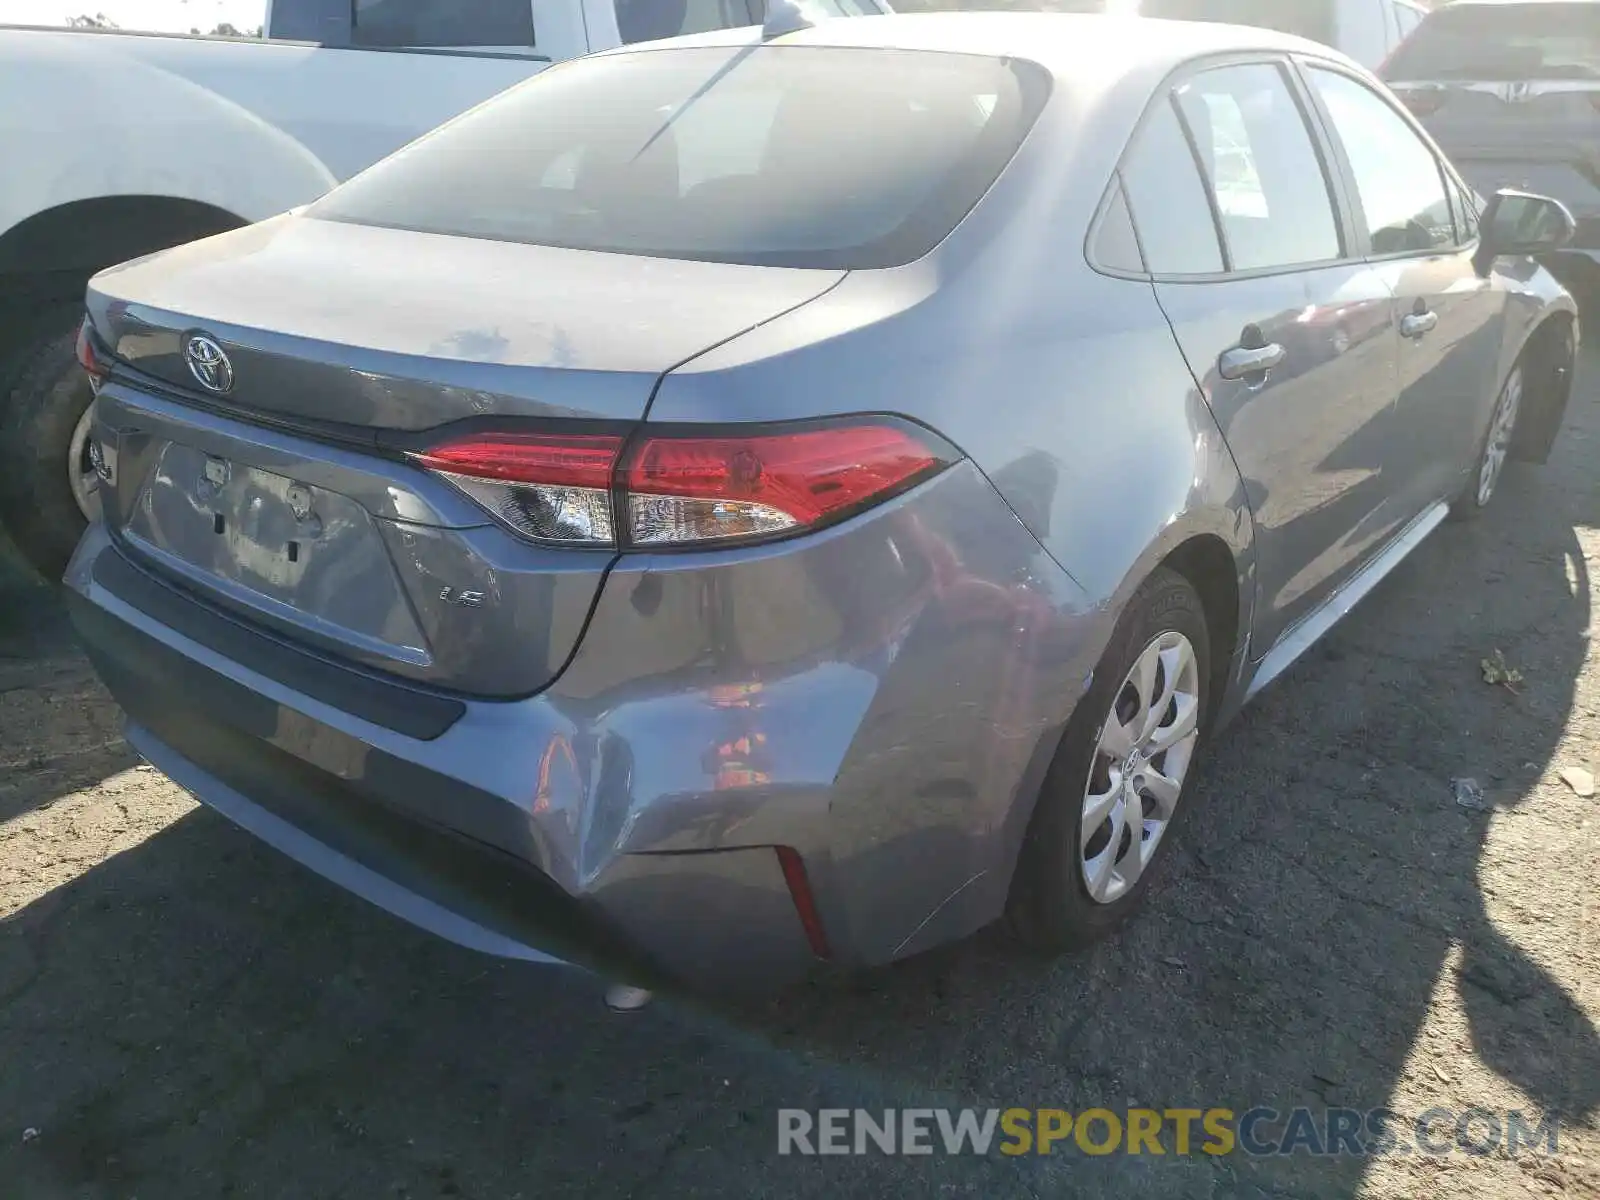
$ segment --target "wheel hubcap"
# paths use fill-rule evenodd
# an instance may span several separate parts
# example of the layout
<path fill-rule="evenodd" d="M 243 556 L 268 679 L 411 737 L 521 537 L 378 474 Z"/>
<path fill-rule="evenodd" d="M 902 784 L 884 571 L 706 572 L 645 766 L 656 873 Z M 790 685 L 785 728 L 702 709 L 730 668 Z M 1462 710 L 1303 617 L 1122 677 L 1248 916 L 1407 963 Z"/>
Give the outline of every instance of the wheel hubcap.
<path fill-rule="evenodd" d="M 73 497 L 86 520 L 93 521 L 99 517 L 101 509 L 98 491 L 99 475 L 91 455 L 90 436 L 93 407 L 92 403 L 84 411 L 74 428 L 67 458 L 68 481 Z"/>
<path fill-rule="evenodd" d="M 1152 640 L 1142 651 L 1117 692 L 1098 739 L 1083 802 L 1079 859 L 1085 888 L 1096 903 L 1111 903 L 1125 895 L 1145 872 L 1173 817 L 1198 739 L 1200 695 L 1199 672 L 1193 645 L 1183 634 L 1169 631 Z"/>
<path fill-rule="evenodd" d="M 1493 496 L 1511 445 L 1519 411 L 1522 388 L 1520 369 L 1515 369 L 1507 381 L 1493 415 L 1480 468 L 1476 500 L 1480 507 L 1486 505 Z"/>

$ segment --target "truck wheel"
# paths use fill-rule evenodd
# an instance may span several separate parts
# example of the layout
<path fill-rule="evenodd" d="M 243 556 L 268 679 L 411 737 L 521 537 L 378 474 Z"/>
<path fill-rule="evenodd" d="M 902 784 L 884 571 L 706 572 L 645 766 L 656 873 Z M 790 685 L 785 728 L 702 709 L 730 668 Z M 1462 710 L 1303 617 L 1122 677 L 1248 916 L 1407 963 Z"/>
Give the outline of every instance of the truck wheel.
<path fill-rule="evenodd" d="M 26 560 L 49 581 L 58 582 L 88 521 L 99 515 L 96 479 L 88 460 L 87 436 L 93 392 L 74 352 L 82 306 L 74 305 L 49 309 L 25 344 L 0 369 L 0 521 Z"/>

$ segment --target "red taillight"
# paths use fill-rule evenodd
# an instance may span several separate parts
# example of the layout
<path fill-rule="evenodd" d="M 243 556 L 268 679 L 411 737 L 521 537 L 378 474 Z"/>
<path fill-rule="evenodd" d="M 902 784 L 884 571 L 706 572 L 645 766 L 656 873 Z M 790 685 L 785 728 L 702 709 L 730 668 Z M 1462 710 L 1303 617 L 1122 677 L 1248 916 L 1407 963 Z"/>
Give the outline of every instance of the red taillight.
<path fill-rule="evenodd" d="M 1588 92 L 1588 98 L 1591 104 L 1596 110 L 1600 110 L 1600 90 L 1597 90 Z"/>
<path fill-rule="evenodd" d="M 570 435 L 556 436 L 499 434 L 457 439 L 415 455 L 418 462 L 430 469 L 508 482 L 608 489 L 622 439 L 611 435 Z"/>
<path fill-rule="evenodd" d="M 632 541 L 642 544 L 669 544 L 767 535 L 818 525 L 885 498 L 943 465 L 946 460 L 924 440 L 902 426 L 873 423 L 787 433 L 713 437 L 649 437 L 631 457 L 623 475 Z"/>
<path fill-rule="evenodd" d="M 650 432 L 619 466 L 624 440 L 616 435 L 479 434 L 452 439 L 413 455 L 416 462 L 442 475 L 516 531 L 538 540 L 610 546 L 621 541 L 611 509 L 614 485 L 627 515 L 626 540 L 636 545 L 658 547 L 765 537 L 819 527 L 886 499 L 949 464 L 955 457 L 945 446 L 913 427 L 881 419 L 779 432 L 680 435 Z"/>
<path fill-rule="evenodd" d="M 793 903 L 813 953 L 818 959 L 830 959 L 831 951 L 810 885 L 804 863 L 797 851 L 787 846 L 777 846 L 776 853 Z"/>
<path fill-rule="evenodd" d="M 109 369 L 108 365 L 102 362 L 97 355 L 91 320 L 86 316 L 81 324 L 76 343 L 76 359 L 89 377 L 91 388 L 97 392 Z"/>
<path fill-rule="evenodd" d="M 616 541 L 609 485 L 623 441 L 619 435 L 591 435 L 488 434 L 455 438 L 413 456 L 419 463 L 439 473 L 500 520 L 531 539 L 583 545 L 612 545 Z"/>

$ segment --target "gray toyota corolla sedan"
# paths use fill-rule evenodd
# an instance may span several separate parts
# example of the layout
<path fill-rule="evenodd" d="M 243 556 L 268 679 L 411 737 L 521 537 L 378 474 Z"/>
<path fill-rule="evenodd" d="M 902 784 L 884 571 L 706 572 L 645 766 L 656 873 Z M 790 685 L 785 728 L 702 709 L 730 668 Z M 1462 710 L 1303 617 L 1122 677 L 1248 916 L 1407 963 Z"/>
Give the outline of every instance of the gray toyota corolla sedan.
<path fill-rule="evenodd" d="M 601 963 L 625 980 L 774 986 L 814 967 L 883 963 L 965 935 L 1005 915 L 1028 943 L 1059 950 L 1105 934 L 1139 904 L 1168 845 L 1204 742 L 1445 519 L 1489 504 L 1507 458 L 1543 458 L 1564 416 L 1578 334 L 1572 301 L 1529 257 L 1571 233 L 1558 203 L 1506 192 L 1484 210 L 1390 93 L 1333 51 L 1270 32 L 1099 16 L 955 14 L 840 20 L 779 35 L 735 30 L 562 64 L 445 126 L 301 211 L 104 272 L 91 282 L 80 356 L 100 387 L 92 453 L 103 481 L 105 521 L 88 532 L 66 576 L 77 624 L 142 753 L 187 790 L 316 872 L 444 938 L 508 957 Z"/>

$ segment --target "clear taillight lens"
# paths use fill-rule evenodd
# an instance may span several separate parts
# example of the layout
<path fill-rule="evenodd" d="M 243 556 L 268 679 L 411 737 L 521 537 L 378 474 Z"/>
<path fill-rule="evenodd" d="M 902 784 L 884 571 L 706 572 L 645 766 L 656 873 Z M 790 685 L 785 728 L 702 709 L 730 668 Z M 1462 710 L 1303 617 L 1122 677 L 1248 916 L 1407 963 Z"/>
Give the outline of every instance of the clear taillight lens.
<path fill-rule="evenodd" d="M 753 436 L 646 438 L 631 457 L 624 474 L 631 540 L 644 546 L 763 537 L 824 524 L 882 500 L 946 464 L 948 460 L 908 428 L 885 424 L 860 425 Z"/>
<path fill-rule="evenodd" d="M 495 434 L 458 438 L 413 455 L 416 461 L 439 474 L 513 530 L 532 539 L 580 545 L 612 545 L 616 541 L 609 484 L 622 446 L 622 437 L 610 435 L 576 435 Z"/>
<path fill-rule="evenodd" d="M 452 439 L 413 456 L 524 537 L 581 546 L 629 544 L 658 548 L 761 539 L 818 528 L 880 503 L 941 470 L 959 457 L 948 445 L 918 428 L 885 417 L 777 432 L 700 434 L 647 433 L 622 460 L 624 439 L 611 435 L 485 434 Z M 627 527 L 619 532 L 613 509 L 620 500 Z"/>

